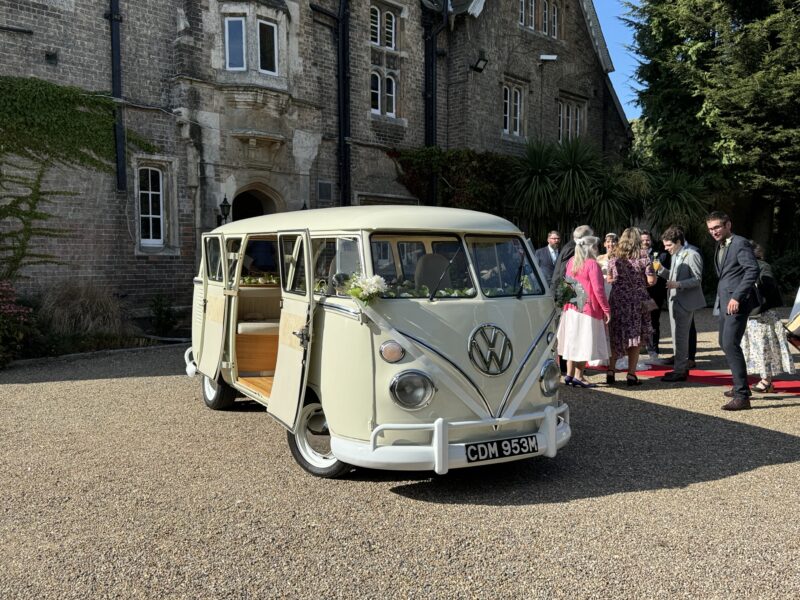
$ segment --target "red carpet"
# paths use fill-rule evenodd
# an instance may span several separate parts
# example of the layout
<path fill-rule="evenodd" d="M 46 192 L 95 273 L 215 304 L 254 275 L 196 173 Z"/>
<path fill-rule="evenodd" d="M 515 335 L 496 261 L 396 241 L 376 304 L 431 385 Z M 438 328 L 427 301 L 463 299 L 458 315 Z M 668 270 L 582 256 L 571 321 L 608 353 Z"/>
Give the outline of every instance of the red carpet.
<path fill-rule="evenodd" d="M 705 384 L 715 386 L 732 386 L 732 377 L 729 372 L 706 371 L 692 369 L 688 378 L 688 382 Z M 773 380 L 773 385 L 776 392 L 796 394 L 800 394 L 800 381 L 796 380 Z M 644 378 L 655 378 L 660 377 L 671 370 L 672 367 L 653 365 L 650 369 L 636 372 L 638 376 Z M 760 377 L 750 377 L 749 379 L 751 386 L 759 381 Z"/>

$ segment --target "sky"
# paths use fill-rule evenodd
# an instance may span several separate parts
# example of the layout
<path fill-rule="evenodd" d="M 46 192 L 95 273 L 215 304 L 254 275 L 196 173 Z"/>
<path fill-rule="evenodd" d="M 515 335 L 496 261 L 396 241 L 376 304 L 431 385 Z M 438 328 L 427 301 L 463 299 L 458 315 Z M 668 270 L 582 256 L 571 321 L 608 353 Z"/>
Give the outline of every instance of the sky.
<path fill-rule="evenodd" d="M 610 75 L 611 81 L 629 120 L 640 117 L 640 109 L 635 103 L 636 96 L 634 90 L 636 83 L 634 79 L 634 73 L 637 66 L 637 61 L 632 51 L 626 48 L 632 44 L 632 31 L 618 18 L 627 12 L 620 0 L 594 0 L 594 4 L 615 70 Z"/>

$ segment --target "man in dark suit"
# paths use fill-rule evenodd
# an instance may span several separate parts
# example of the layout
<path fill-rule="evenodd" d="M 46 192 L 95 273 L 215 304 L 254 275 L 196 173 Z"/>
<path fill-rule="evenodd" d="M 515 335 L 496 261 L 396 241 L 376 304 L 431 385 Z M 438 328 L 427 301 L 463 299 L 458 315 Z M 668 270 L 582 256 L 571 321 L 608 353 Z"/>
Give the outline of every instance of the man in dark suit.
<path fill-rule="evenodd" d="M 751 246 L 747 239 L 732 233 L 732 225 L 728 215 L 718 210 L 709 214 L 706 219 L 708 231 L 717 244 L 715 249 L 714 262 L 719 279 L 715 309 L 719 309 L 719 342 L 725 355 L 733 376 L 733 388 L 724 394 L 732 399 L 722 406 L 722 410 L 742 410 L 751 408 L 749 400 L 751 393 L 747 380 L 747 369 L 741 346 L 741 341 L 746 329 L 748 317 L 756 301 L 753 287 L 759 277 L 759 268 Z"/>
<path fill-rule="evenodd" d="M 648 293 L 650 297 L 656 304 L 658 308 L 654 310 L 650 313 L 652 327 L 653 331 L 652 336 L 647 345 L 647 349 L 650 361 L 655 364 L 658 359 L 660 340 L 660 320 L 661 308 L 664 304 L 667 297 L 666 282 L 663 278 L 658 278 L 655 284 L 647 288 Z M 642 229 L 640 235 L 642 248 L 645 250 L 652 261 L 658 261 L 660 265 L 668 269 L 669 267 L 669 254 L 665 252 L 660 252 L 653 247 L 652 237 L 649 231 Z"/>
<path fill-rule="evenodd" d="M 548 281 L 552 280 L 554 268 L 558 257 L 560 245 L 560 234 L 556 231 L 550 231 L 547 238 L 548 245 L 535 251 L 535 257 L 540 268 L 543 274 Z"/>

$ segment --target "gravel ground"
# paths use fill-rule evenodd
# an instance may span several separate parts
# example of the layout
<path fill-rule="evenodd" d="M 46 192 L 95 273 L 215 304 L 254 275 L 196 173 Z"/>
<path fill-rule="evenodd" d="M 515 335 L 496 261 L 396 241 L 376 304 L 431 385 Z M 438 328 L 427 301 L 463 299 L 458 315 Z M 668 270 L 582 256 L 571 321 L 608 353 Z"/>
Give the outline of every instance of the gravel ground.
<path fill-rule="evenodd" d="M 734 413 L 720 412 L 722 387 L 647 382 L 640 388 L 564 389 L 563 396 L 572 408 L 573 440 L 554 460 L 539 458 L 506 465 L 454 471 L 446 476 L 357 470 L 345 480 L 327 481 L 310 477 L 291 460 L 282 429 L 256 404 L 244 403 L 231 412 L 210 412 L 202 403 L 198 382 L 183 375 L 182 348 L 167 347 L 25 363 L 0 372 L 0 598 L 80 598 L 457 597 L 789 598 L 800 593 L 800 396 L 774 395 L 754 401 L 756 410 Z M 700 369 L 721 364 L 708 314 L 700 318 Z"/>

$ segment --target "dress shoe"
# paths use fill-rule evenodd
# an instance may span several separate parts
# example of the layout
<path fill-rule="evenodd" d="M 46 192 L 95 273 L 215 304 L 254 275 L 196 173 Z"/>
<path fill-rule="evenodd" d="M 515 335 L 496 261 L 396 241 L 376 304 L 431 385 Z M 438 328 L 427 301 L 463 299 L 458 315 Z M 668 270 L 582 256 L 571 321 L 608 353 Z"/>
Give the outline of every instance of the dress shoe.
<path fill-rule="evenodd" d="M 723 411 L 724 410 L 729 411 L 746 410 L 751 409 L 751 406 L 749 398 L 735 397 L 727 403 L 721 407 Z"/>
<path fill-rule="evenodd" d="M 724 396 L 730 398 L 734 398 L 734 391 L 735 390 L 731 389 L 724 392 L 723 393 Z"/>
<path fill-rule="evenodd" d="M 660 378 L 662 382 L 682 382 L 687 380 L 687 373 L 681 373 L 674 371 L 670 371 Z"/>

